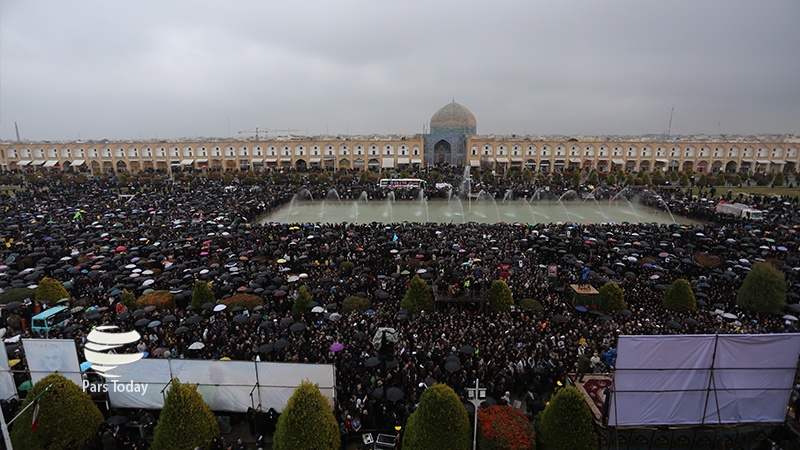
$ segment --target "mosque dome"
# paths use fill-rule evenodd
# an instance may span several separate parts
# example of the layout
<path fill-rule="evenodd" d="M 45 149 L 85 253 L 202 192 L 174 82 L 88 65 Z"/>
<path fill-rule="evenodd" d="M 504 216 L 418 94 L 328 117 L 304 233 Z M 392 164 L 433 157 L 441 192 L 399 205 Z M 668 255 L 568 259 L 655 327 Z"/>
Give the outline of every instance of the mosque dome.
<path fill-rule="evenodd" d="M 477 123 L 474 115 L 465 107 L 455 102 L 451 102 L 438 110 L 431 118 L 430 123 L 430 134 L 465 134 L 472 135 L 476 134 Z"/>

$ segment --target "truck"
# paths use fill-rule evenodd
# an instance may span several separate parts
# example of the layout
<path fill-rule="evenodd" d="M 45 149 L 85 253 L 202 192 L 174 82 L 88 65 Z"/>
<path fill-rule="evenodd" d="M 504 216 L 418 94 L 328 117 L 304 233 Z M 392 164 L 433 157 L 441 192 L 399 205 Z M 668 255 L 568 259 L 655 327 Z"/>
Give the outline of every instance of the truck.
<path fill-rule="evenodd" d="M 763 211 L 753 209 L 748 205 L 741 203 L 720 203 L 714 208 L 717 213 L 733 215 L 740 218 L 755 220 L 761 220 L 764 218 Z"/>

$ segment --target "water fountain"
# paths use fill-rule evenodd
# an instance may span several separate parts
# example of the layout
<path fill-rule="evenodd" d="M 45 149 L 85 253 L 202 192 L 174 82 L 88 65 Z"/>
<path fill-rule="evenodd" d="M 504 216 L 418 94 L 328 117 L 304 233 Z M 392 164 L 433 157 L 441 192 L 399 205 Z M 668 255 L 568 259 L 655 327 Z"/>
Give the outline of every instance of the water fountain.
<path fill-rule="evenodd" d="M 574 189 L 570 189 L 563 193 L 558 199 L 556 203 L 560 203 L 563 208 L 567 218 L 567 222 L 571 222 L 572 220 L 569 212 L 563 200 L 566 196 L 569 199 L 573 199 L 577 197 L 577 193 Z M 576 214 L 576 217 L 583 219 L 582 216 Z"/>
<path fill-rule="evenodd" d="M 598 190 L 602 191 L 603 190 L 599 187 L 594 189 L 586 196 L 583 201 L 584 203 L 589 199 L 591 198 L 594 202 L 601 214 L 604 218 L 606 222 L 611 222 L 610 218 L 609 218 L 603 210 L 599 203 L 595 194 Z"/>
<path fill-rule="evenodd" d="M 462 176 L 462 180 L 459 186 L 460 196 L 468 200 L 468 208 L 471 213 L 471 183 L 470 166 L 465 166 L 464 172 Z"/>
<path fill-rule="evenodd" d="M 386 197 L 387 203 L 386 212 L 384 213 L 384 217 L 389 217 L 389 223 L 394 223 L 393 210 L 393 204 L 395 201 L 395 193 L 391 190 Z"/>
<path fill-rule="evenodd" d="M 507 189 L 504 195 L 501 203 L 504 204 L 513 200 L 513 192 L 511 189 Z"/>
<path fill-rule="evenodd" d="M 292 210 L 296 203 L 307 198 L 313 202 L 313 196 L 310 191 L 306 188 L 302 188 L 302 189 L 292 196 L 284 222 L 288 222 L 292 212 Z"/>
<path fill-rule="evenodd" d="M 493 196 L 482 189 L 478 194 L 476 201 L 476 204 L 482 201 L 491 201 L 494 205 L 497 217 L 497 222 L 501 222 L 500 216 L 499 209 L 495 200 Z M 481 216 L 485 217 L 483 214 L 475 213 Z"/>
<path fill-rule="evenodd" d="M 616 202 L 621 195 L 626 201 L 631 208 L 633 214 L 636 218 L 637 222 L 641 222 L 638 212 L 635 207 L 626 194 L 634 191 L 630 187 L 626 187 L 621 190 L 615 195 L 611 198 L 610 202 Z"/>
<path fill-rule="evenodd" d="M 368 202 L 368 196 L 366 191 L 362 191 L 358 198 L 353 202 L 353 211 L 351 216 L 355 218 L 355 223 L 358 223 L 358 218 L 360 213 L 359 208 L 359 203 L 363 201 L 366 205 Z"/>
<path fill-rule="evenodd" d="M 424 207 L 426 222 L 430 222 L 430 218 L 429 213 L 427 200 L 424 194 L 424 190 L 420 190 L 418 194 L 418 200 L 420 204 L 420 209 L 417 215 L 420 216 L 422 215 L 422 209 L 424 205 Z"/>

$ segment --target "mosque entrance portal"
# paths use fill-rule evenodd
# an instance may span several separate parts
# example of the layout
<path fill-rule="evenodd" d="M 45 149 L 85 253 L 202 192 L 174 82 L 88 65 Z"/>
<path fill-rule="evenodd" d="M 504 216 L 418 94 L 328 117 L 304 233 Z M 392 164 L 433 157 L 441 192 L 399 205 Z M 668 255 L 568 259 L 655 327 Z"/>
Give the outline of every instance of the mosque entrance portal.
<path fill-rule="evenodd" d="M 434 149 L 434 161 L 438 163 L 447 163 L 451 162 L 452 158 L 452 149 L 450 143 L 445 140 L 440 140 L 435 144 Z"/>

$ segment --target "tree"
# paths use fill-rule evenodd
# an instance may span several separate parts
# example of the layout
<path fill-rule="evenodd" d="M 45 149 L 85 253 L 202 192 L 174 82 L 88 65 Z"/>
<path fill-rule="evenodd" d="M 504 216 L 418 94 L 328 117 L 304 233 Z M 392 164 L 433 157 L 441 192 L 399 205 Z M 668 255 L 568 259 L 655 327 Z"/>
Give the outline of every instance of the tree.
<path fill-rule="evenodd" d="M 690 183 L 688 175 L 685 173 L 680 176 L 679 181 L 680 186 L 688 186 Z"/>
<path fill-rule="evenodd" d="M 34 385 L 21 405 L 21 409 L 27 406 L 43 393 L 39 400 L 39 415 L 36 430 L 32 432 L 31 428 L 34 406 L 25 410 L 17 420 L 11 432 L 12 446 L 21 449 L 32 449 L 53 450 L 82 448 L 84 442 L 95 434 L 104 420 L 102 414 L 92 400 L 91 396 L 70 380 L 59 374 L 52 374 L 43 378 Z"/>
<path fill-rule="evenodd" d="M 495 280 L 492 284 L 489 290 L 488 295 L 489 304 L 488 307 L 490 313 L 500 313 L 509 312 L 511 307 L 514 303 L 511 291 L 506 282 L 502 280 Z"/>
<path fill-rule="evenodd" d="M 121 294 L 120 299 L 124 306 L 130 311 L 136 310 L 136 298 L 133 292 L 126 289 L 124 289 Z"/>
<path fill-rule="evenodd" d="M 401 308 L 411 313 L 418 313 L 424 310 L 432 310 L 434 305 L 434 301 L 428 285 L 417 275 L 415 275 L 410 282 L 407 290 L 401 302 Z"/>
<path fill-rule="evenodd" d="M 362 313 L 368 309 L 372 306 L 370 300 L 365 298 L 354 296 L 349 296 L 344 299 L 342 306 L 342 312 L 346 314 L 347 313 L 355 311 Z"/>
<path fill-rule="evenodd" d="M 402 443 L 402 447 L 407 450 L 425 450 L 452 449 L 465 450 L 471 447 L 470 424 L 466 409 L 453 389 L 445 384 L 436 384 L 423 391 L 417 408 L 408 419 Z"/>
<path fill-rule="evenodd" d="M 337 423 L 328 400 L 321 393 L 317 385 L 305 379 L 294 391 L 282 413 L 279 417 L 274 435 L 272 448 L 276 450 L 288 449 L 293 450 L 318 449 L 322 450 L 326 449 L 335 450 L 340 447 L 340 437 Z"/>
<path fill-rule="evenodd" d="M 558 391 L 552 398 L 548 406 L 539 414 L 537 424 L 536 433 L 539 440 L 546 449 L 594 450 L 600 447 L 598 437 L 594 429 L 592 416 L 588 406 L 583 396 L 578 389 L 572 386 L 567 386 Z"/>
<path fill-rule="evenodd" d="M 771 264 L 764 262 L 759 262 L 753 265 L 752 269 L 747 275 L 738 291 L 736 301 L 738 306 L 744 309 L 765 313 L 780 310 L 785 306 L 786 292 L 787 287 L 784 273 Z"/>
<path fill-rule="evenodd" d="M 528 418 L 518 410 L 510 406 L 496 405 L 478 409 L 478 448 L 482 450 L 535 450 L 535 436 L 533 426 Z"/>
<path fill-rule="evenodd" d="M 522 177 L 524 181 L 529 181 L 533 179 L 533 172 L 529 169 L 526 168 L 522 173 Z"/>
<path fill-rule="evenodd" d="M 644 173 L 642 177 L 641 177 L 643 185 L 648 186 L 651 184 L 651 178 L 649 174 L 648 173 Z"/>
<path fill-rule="evenodd" d="M 306 311 L 308 303 L 312 301 L 312 297 L 305 284 L 299 289 L 296 297 L 292 307 L 292 314 L 296 319 L 303 315 Z"/>
<path fill-rule="evenodd" d="M 627 308 L 627 304 L 624 299 L 624 294 L 622 289 L 613 281 L 609 281 L 602 286 L 599 290 L 600 300 L 600 310 L 607 312 L 612 312 Z"/>
<path fill-rule="evenodd" d="M 197 308 L 201 308 L 203 304 L 208 303 L 216 303 L 216 299 L 211 287 L 210 283 L 202 280 L 196 280 L 194 284 L 191 300 L 193 305 Z"/>
<path fill-rule="evenodd" d="M 215 416 L 197 389 L 197 385 L 181 383 L 178 378 L 173 378 L 165 399 L 163 407 L 154 431 L 154 436 L 152 446 L 153 450 L 191 449 L 196 447 L 207 448 L 214 437 L 219 435 L 220 431 Z"/>
<path fill-rule="evenodd" d="M 572 184 L 573 187 L 577 188 L 580 184 L 581 178 L 581 174 L 579 170 L 575 170 L 572 174 L 571 180 Z"/>
<path fill-rule="evenodd" d="M 724 186 L 727 182 L 726 178 L 723 172 L 719 172 L 716 178 L 716 184 L 719 186 Z"/>
<path fill-rule="evenodd" d="M 708 183 L 708 181 L 705 172 L 702 172 L 700 176 L 697 183 L 699 187 L 705 187 Z"/>
<path fill-rule="evenodd" d="M 590 185 L 596 186 L 598 182 L 598 175 L 596 171 L 592 169 L 589 176 L 588 181 Z"/>
<path fill-rule="evenodd" d="M 781 172 L 777 172 L 774 177 L 771 183 L 775 186 L 783 186 L 785 182 L 785 178 L 783 173 Z"/>
<path fill-rule="evenodd" d="M 667 309 L 672 311 L 681 312 L 693 311 L 696 310 L 696 299 L 689 282 L 685 279 L 680 278 L 674 281 L 666 290 L 661 304 Z"/>
<path fill-rule="evenodd" d="M 70 296 L 68 292 L 59 281 L 45 276 L 39 283 L 36 289 L 35 296 L 36 301 L 55 304 L 59 300 L 63 298 L 69 298 Z"/>
<path fill-rule="evenodd" d="M 613 186 L 615 186 L 617 182 L 617 178 L 616 177 L 613 173 L 609 173 L 606 179 L 608 185 Z"/>

